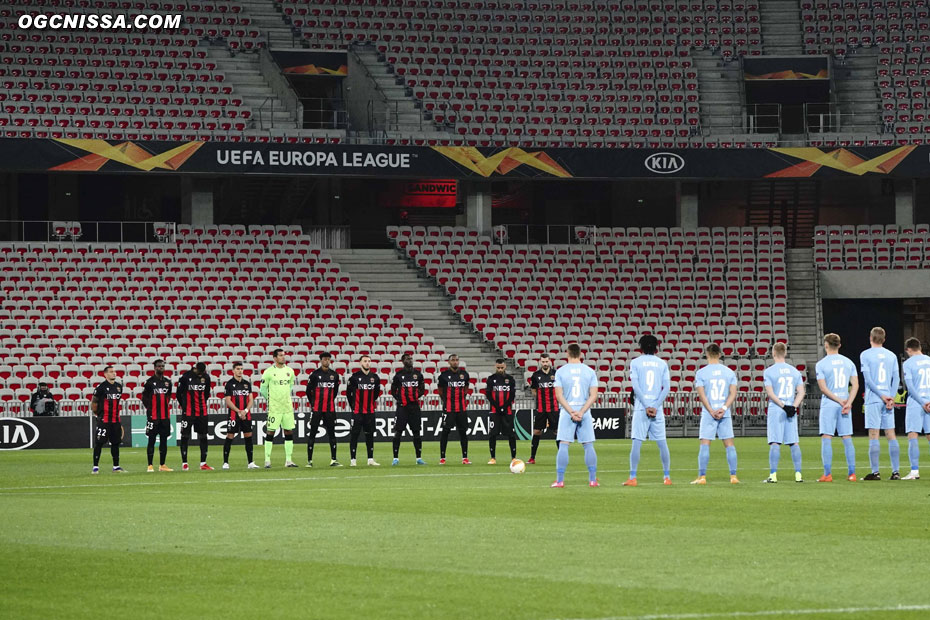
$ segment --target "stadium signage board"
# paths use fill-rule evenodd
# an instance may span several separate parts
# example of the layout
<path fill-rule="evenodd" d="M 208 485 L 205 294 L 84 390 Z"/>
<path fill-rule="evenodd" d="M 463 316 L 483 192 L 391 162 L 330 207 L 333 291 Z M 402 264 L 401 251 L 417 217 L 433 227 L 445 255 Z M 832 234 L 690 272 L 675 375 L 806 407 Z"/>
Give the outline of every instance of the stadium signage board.
<path fill-rule="evenodd" d="M 776 178 L 930 178 L 930 145 L 899 144 L 884 146 L 668 149 L 626 148 L 560 148 L 437 146 L 406 146 L 208 142 L 204 141 L 172 142 L 156 141 L 0 138 L 0 167 L 10 172 L 37 172 L 44 171 L 160 174 L 169 173 L 215 174 L 295 174 L 413 179 L 489 179 L 611 179 L 636 178 L 743 179 Z"/>
<path fill-rule="evenodd" d="M 60 417 L 46 417 L 10 417 L 0 418 L 0 450 L 46 449 L 57 448 L 86 448 L 90 447 L 92 422 L 90 416 Z"/>

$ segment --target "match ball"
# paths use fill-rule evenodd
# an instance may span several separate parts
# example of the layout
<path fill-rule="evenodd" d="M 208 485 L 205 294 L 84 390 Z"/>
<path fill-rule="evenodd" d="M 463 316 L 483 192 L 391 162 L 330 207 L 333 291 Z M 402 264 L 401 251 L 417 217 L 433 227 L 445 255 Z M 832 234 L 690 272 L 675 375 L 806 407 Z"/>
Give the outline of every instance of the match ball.
<path fill-rule="evenodd" d="M 526 467 L 525 462 L 519 459 L 513 459 L 510 465 L 510 471 L 515 474 L 519 474 L 524 473 Z"/>

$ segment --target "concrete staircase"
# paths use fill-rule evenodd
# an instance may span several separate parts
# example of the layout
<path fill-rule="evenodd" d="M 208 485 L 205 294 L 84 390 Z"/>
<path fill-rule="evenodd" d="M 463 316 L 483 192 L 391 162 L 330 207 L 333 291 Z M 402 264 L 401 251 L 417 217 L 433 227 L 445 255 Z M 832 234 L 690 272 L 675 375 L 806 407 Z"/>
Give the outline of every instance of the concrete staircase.
<path fill-rule="evenodd" d="M 881 118 L 881 103 L 877 81 L 878 50 L 874 48 L 852 48 L 844 61 L 833 61 L 833 75 L 836 101 L 840 114 L 838 132 L 872 135 L 879 133 Z"/>
<path fill-rule="evenodd" d="M 296 48 L 301 47 L 301 38 L 299 34 L 295 35 L 291 29 L 285 22 L 282 14 L 272 0 L 239 0 L 238 4 L 242 5 L 242 12 L 246 14 L 252 19 L 252 23 L 258 27 L 266 38 L 270 48 Z"/>
<path fill-rule="evenodd" d="M 795 0 L 760 0 L 760 14 L 764 55 L 778 56 L 801 55 L 803 51 L 803 30 L 799 2 Z"/>
<path fill-rule="evenodd" d="M 328 250 L 334 260 L 366 291 L 371 299 L 388 302 L 412 319 L 415 325 L 446 347 L 447 354 L 456 353 L 473 377 L 480 372 L 494 372 L 495 359 L 503 355 L 457 318 L 445 292 L 422 274 L 394 249 L 352 249 L 348 250 Z M 518 374 L 513 364 L 508 360 L 508 372 L 513 374 L 519 385 L 523 384 L 522 372 Z"/>
<path fill-rule="evenodd" d="M 819 346 L 822 335 L 822 326 L 821 303 L 818 282 L 818 275 L 813 263 L 813 250 L 809 248 L 786 249 L 786 257 L 788 304 L 789 357 L 794 364 L 803 363 L 807 365 L 809 373 L 813 368 L 814 364 L 822 357 Z"/>
<path fill-rule="evenodd" d="M 698 73 L 698 87 L 702 130 L 705 134 L 718 135 L 744 134 L 743 101 L 741 87 L 742 76 L 739 62 L 726 63 L 719 55 L 707 50 L 699 50 L 691 53 Z"/>
<path fill-rule="evenodd" d="M 257 54 L 243 53 L 233 55 L 223 46 L 211 46 L 208 51 L 208 57 L 216 63 L 218 69 L 222 71 L 227 81 L 232 84 L 235 95 L 241 97 L 244 103 L 251 111 L 250 128 L 267 130 L 272 127 L 283 129 L 294 129 L 298 127 L 298 121 L 284 106 L 267 83 L 261 73 Z"/>
<path fill-rule="evenodd" d="M 353 50 L 375 84 L 386 99 L 381 111 L 376 112 L 375 126 L 381 130 L 387 132 L 405 132 L 434 131 L 435 127 L 432 121 L 425 117 L 417 102 L 399 77 L 394 74 L 392 67 L 382 60 L 375 48 L 368 46 L 354 46 Z"/>

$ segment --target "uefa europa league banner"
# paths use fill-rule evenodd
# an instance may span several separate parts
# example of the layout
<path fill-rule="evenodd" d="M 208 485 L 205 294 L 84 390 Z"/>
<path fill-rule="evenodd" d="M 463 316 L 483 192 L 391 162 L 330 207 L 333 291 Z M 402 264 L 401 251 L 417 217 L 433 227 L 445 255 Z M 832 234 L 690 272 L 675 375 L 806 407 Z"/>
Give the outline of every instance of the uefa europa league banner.
<path fill-rule="evenodd" d="M 0 167 L 8 171 L 35 172 L 39 171 L 133 173 L 289 174 L 437 179 L 564 178 L 589 179 L 638 178 L 824 178 L 874 176 L 909 178 L 930 177 L 930 146 L 902 145 L 863 147 L 830 147 L 656 150 L 633 148 L 480 148 L 460 146 L 375 146 L 318 144 L 312 145 L 201 141 L 165 142 L 146 140 L 21 139 L 0 139 Z"/>

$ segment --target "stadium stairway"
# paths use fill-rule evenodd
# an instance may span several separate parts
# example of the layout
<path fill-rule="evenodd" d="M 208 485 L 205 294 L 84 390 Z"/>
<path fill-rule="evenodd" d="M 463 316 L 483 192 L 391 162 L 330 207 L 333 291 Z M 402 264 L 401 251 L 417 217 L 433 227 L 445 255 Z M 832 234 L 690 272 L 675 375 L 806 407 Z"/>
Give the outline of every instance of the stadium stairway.
<path fill-rule="evenodd" d="M 817 311 L 821 303 L 817 281 L 818 274 L 813 264 L 813 248 L 789 248 L 786 252 L 786 284 L 788 293 L 787 316 L 790 350 L 790 357 L 794 363 L 805 363 L 808 373 L 812 372 L 814 365 L 820 358 L 820 340 L 822 328 L 821 313 Z"/>
<path fill-rule="evenodd" d="M 301 48 L 301 37 L 295 35 L 284 21 L 281 13 L 272 0 L 240 0 L 244 11 L 248 12 L 253 24 L 261 30 L 263 36 L 267 37 L 268 44 L 271 49 L 290 48 Z"/>
<path fill-rule="evenodd" d="M 448 298 L 444 291 L 422 275 L 417 268 L 394 249 L 354 249 L 350 250 L 329 250 L 333 258 L 373 299 L 390 303 L 416 322 L 417 326 L 444 345 L 448 354 L 457 353 L 472 376 L 476 377 L 479 372 L 493 372 L 496 358 L 502 355 L 493 345 L 486 343 L 481 336 L 464 325 L 455 315 Z M 508 372 L 522 385 L 522 374 L 508 359 Z"/>
<path fill-rule="evenodd" d="M 764 54 L 776 56 L 799 55 L 803 53 L 802 46 L 803 40 L 802 36 L 803 28 L 801 19 L 799 2 L 795 0 L 760 0 L 760 13 L 762 28 Z"/>
<path fill-rule="evenodd" d="M 208 56 L 226 76 L 226 80 L 232 83 L 235 92 L 252 111 L 252 121 L 255 128 L 263 128 L 294 129 L 298 127 L 296 119 L 284 106 L 267 83 L 261 73 L 257 54 L 241 54 L 233 55 L 223 45 L 212 45 L 208 51 Z M 274 111 L 272 115 L 272 100 Z"/>
<path fill-rule="evenodd" d="M 424 118 L 422 111 L 418 108 L 414 100 L 403 84 L 388 66 L 380 59 L 377 51 L 373 46 L 353 46 L 353 51 L 356 55 L 358 60 L 367 70 L 379 91 L 383 93 L 387 100 L 387 111 L 384 119 L 376 119 L 376 125 L 388 132 L 397 132 L 408 133 L 426 131 L 431 132 L 435 130 L 434 123 Z"/>
<path fill-rule="evenodd" d="M 744 133 L 741 88 L 742 73 L 739 62 L 725 62 L 718 53 L 707 50 L 697 50 L 692 53 L 698 74 L 698 87 L 700 106 L 700 113 L 702 129 L 714 136 Z"/>
<path fill-rule="evenodd" d="M 869 135 L 878 133 L 881 116 L 881 101 L 876 77 L 879 54 L 877 48 L 856 48 L 849 51 L 844 63 L 834 62 L 833 67 L 837 101 L 841 115 L 840 119 L 842 131 Z"/>

